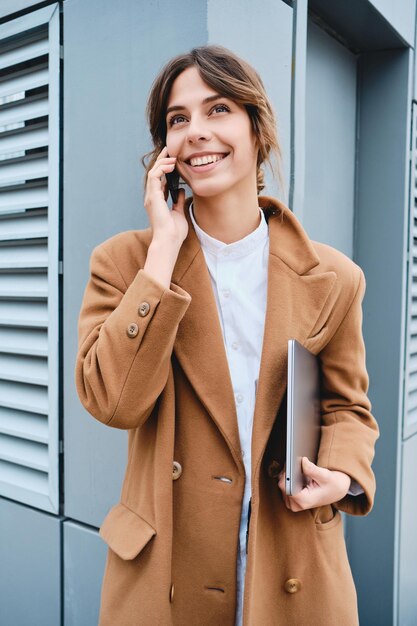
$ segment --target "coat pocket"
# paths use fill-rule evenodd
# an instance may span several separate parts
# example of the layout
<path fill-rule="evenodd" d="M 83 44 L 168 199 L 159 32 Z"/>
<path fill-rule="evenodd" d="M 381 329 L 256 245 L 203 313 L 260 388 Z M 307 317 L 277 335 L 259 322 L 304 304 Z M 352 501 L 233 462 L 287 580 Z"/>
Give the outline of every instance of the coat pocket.
<path fill-rule="evenodd" d="M 320 506 L 315 509 L 310 509 L 317 529 L 320 530 L 326 530 L 335 526 L 341 521 L 341 515 L 339 511 L 335 506 L 329 504 Z"/>
<path fill-rule="evenodd" d="M 121 503 L 117 503 L 109 512 L 100 528 L 99 533 L 101 537 L 114 552 L 123 560 L 130 560 L 135 558 L 142 550 L 154 535 L 156 535 L 156 530 L 140 516 Z"/>

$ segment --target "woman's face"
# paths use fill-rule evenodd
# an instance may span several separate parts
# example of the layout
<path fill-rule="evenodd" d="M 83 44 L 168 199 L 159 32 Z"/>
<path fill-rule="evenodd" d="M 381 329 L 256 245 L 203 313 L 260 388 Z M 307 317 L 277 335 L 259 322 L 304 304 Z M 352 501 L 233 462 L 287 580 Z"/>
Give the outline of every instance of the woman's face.
<path fill-rule="evenodd" d="M 198 71 L 194 66 L 183 71 L 174 81 L 168 101 L 166 118 L 167 128 L 166 143 L 169 155 L 177 157 L 177 169 L 181 176 L 190 186 L 195 196 L 206 197 L 217 195 L 233 189 L 247 192 L 252 186 L 256 187 L 257 156 L 258 152 L 256 137 L 249 116 L 244 108 L 228 98 L 222 97 L 202 80 Z"/>

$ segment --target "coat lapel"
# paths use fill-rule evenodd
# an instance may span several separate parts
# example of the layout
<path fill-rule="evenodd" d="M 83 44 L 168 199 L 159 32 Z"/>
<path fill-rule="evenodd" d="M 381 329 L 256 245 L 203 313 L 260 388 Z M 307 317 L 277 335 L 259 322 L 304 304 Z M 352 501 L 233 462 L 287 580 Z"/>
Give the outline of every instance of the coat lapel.
<path fill-rule="evenodd" d="M 207 265 L 198 239 L 189 216 L 188 208 L 192 198 L 187 200 L 185 212 L 189 226 L 188 235 L 182 246 L 174 271 L 172 281 L 187 291 L 191 296 L 191 302 L 183 319 L 178 328 L 174 351 L 191 384 L 227 442 L 237 464 L 243 466 L 234 396 L 218 313 Z"/>
<path fill-rule="evenodd" d="M 252 447 L 252 479 L 253 481 L 287 385 L 287 345 L 289 337 L 304 343 L 315 324 L 336 279 L 335 272 L 316 273 L 306 274 L 319 264 L 319 258 L 301 225 L 289 209 L 275 199 L 260 196 L 259 203 L 268 217 L 269 235 L 269 251 L 267 305 L 262 352 L 253 426 Z M 188 207 L 192 199 L 188 199 L 185 212 L 189 225 L 189 232 L 182 246 L 174 271 L 172 280 L 188 292 L 192 298 L 190 305 L 179 327 L 174 350 L 181 365 L 199 397 L 226 440 L 237 464 L 243 468 L 240 445 L 236 407 L 219 318 L 209 274 L 200 244 L 189 217 Z"/>
<path fill-rule="evenodd" d="M 309 336 L 334 285 L 337 275 L 331 271 L 306 274 L 318 265 L 320 260 L 310 240 L 298 221 L 289 209 L 274 199 L 264 197 L 259 199 L 262 207 L 266 210 L 271 206 L 275 212 L 277 207 L 281 209 L 283 215 L 271 215 L 268 222 L 270 242 L 268 276 L 267 305 L 262 352 L 252 434 L 252 480 L 255 480 L 260 462 L 272 428 L 287 387 L 287 361 L 288 339 L 293 338 L 303 344 Z"/>

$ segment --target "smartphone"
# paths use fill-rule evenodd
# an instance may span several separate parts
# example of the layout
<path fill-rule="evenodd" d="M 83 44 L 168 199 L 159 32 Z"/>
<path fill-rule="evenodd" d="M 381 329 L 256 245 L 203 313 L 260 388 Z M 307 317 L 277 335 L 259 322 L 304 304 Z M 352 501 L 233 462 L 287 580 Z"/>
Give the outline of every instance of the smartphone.
<path fill-rule="evenodd" d="M 180 177 L 176 169 L 174 169 L 173 172 L 167 173 L 165 174 L 170 195 L 174 204 L 178 202 L 179 186 L 179 179 Z"/>

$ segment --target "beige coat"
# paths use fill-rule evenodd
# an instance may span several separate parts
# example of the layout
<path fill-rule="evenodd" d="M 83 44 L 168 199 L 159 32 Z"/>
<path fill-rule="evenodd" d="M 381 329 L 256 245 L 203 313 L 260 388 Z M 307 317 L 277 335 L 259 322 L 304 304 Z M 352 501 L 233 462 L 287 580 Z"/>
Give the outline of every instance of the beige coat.
<path fill-rule="evenodd" d="M 79 349 L 76 372 L 77 389 L 83 405 L 97 420 L 114 428 L 128 429 L 128 459 L 120 501 L 110 510 L 99 532 L 109 548 L 102 590 L 100 626 L 233 626 L 235 617 L 237 547 L 245 475 L 240 446 L 235 402 L 216 305 L 204 256 L 186 210 L 190 231 L 180 250 L 170 289 L 165 289 L 142 270 L 151 238 L 151 230 L 122 232 L 96 247 L 91 258 L 91 276 L 85 292 L 79 323 Z M 268 221 L 270 237 L 267 312 L 252 437 L 252 501 L 244 607 L 244 626 L 354 626 L 357 622 L 356 594 L 346 552 L 340 510 L 356 515 L 370 512 L 376 484 L 371 467 L 378 430 L 367 395 L 368 383 L 361 327 L 365 282 L 362 270 L 343 254 L 326 245 L 311 241 L 291 211 L 273 198 L 259 198 Z M 358 497 L 347 496 L 334 506 L 293 513 L 285 507 L 275 475 L 285 460 L 285 399 L 288 338 L 294 338 L 320 357 L 323 371 L 322 432 L 318 465 L 350 474 L 365 489 Z M 217 479 L 228 476 L 230 483 Z"/>

